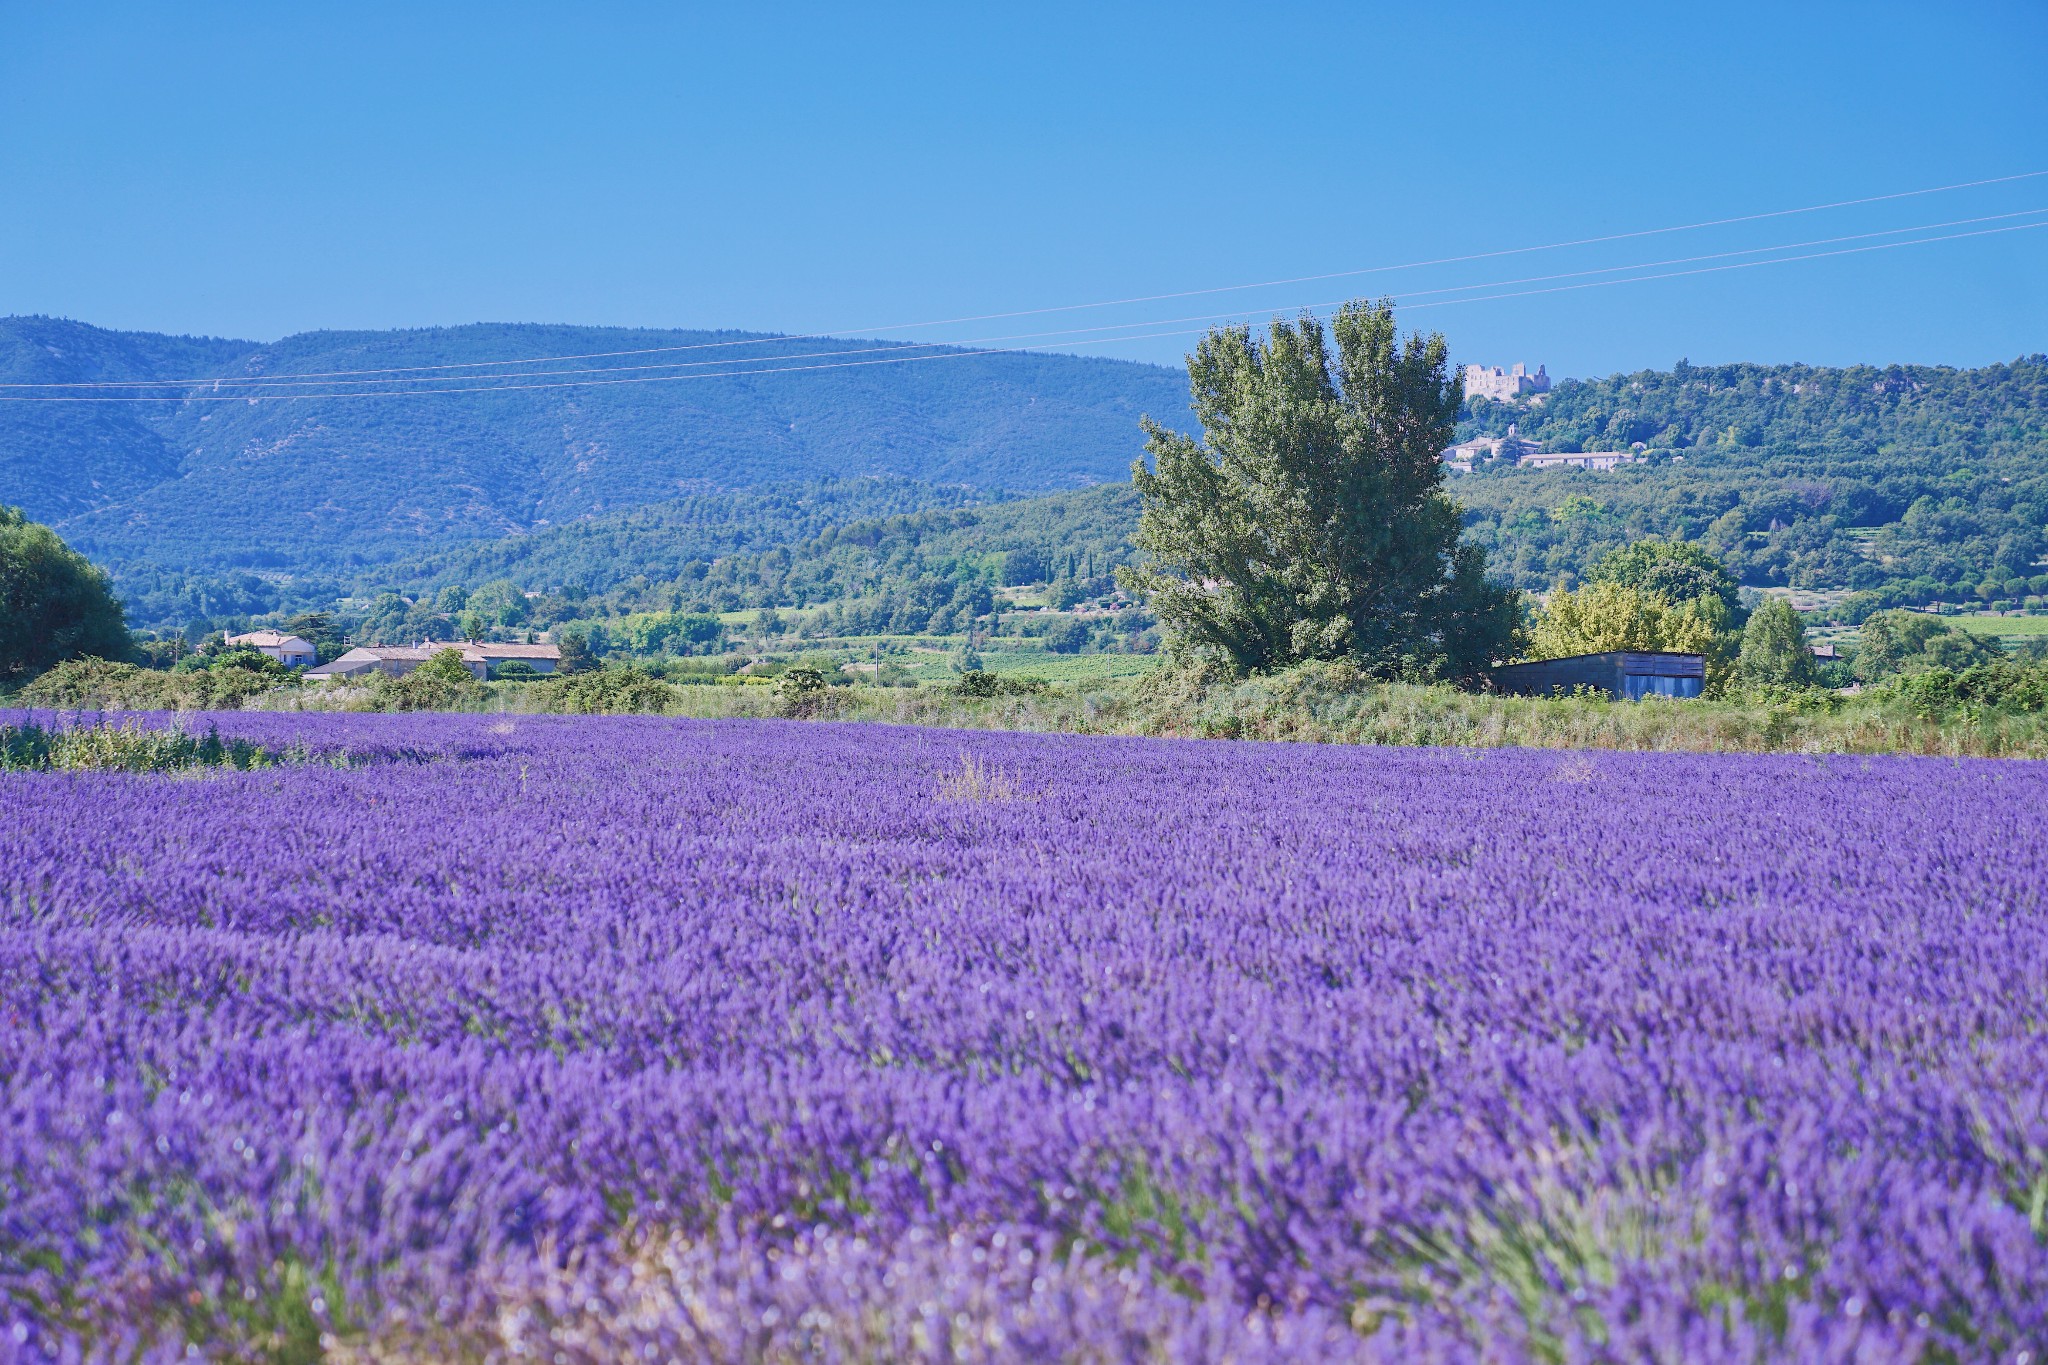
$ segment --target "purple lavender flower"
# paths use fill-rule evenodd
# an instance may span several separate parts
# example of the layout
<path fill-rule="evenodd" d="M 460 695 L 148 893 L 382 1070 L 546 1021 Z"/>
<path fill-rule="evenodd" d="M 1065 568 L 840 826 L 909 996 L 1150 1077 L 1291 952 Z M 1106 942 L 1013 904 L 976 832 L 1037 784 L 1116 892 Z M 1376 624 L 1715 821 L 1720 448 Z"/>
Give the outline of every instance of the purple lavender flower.
<path fill-rule="evenodd" d="M 990 734 L 766 721 L 232 714 L 206 718 L 226 737 L 347 760 L 196 776 L 0 775 L 0 1359 L 347 1351 L 511 1360 L 2048 1360 L 2048 768 L 2026 763 L 1362 749 Z"/>

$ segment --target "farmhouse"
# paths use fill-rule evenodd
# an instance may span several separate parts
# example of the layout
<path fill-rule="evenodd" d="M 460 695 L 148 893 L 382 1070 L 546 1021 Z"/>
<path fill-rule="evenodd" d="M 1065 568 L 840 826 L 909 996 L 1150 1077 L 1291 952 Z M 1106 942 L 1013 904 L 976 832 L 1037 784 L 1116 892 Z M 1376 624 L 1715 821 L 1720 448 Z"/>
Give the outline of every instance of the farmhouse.
<path fill-rule="evenodd" d="M 1497 459 L 1507 463 L 1534 468 L 1578 468 L 1606 471 L 1639 458 L 1639 451 L 1543 452 L 1534 441 L 1519 436 L 1516 424 L 1510 424 L 1507 434 L 1501 437 L 1479 436 L 1445 449 L 1441 457 L 1446 464 L 1463 472 L 1470 472 L 1475 462 L 1481 459 Z"/>
<path fill-rule="evenodd" d="M 1535 449 L 1535 444 L 1520 437 L 1516 425 L 1511 423 L 1505 437 L 1479 436 L 1445 449 L 1440 457 L 1450 466 L 1464 472 L 1470 472 L 1475 462 L 1482 459 L 1498 459 L 1510 463 L 1518 461 L 1524 451 Z"/>
<path fill-rule="evenodd" d="M 308 678 L 348 680 L 365 679 L 375 673 L 402 677 L 443 650 L 456 650 L 474 677 L 484 679 L 499 666 L 516 661 L 543 675 L 553 673 L 562 659 L 559 647 L 552 644 L 514 644 L 430 641 L 411 646 L 361 646 L 352 649 L 329 664 L 308 670 Z"/>
<path fill-rule="evenodd" d="M 1492 680 L 1504 692 L 1522 695 L 1554 695 L 1584 688 L 1603 692 L 1613 699 L 1641 700 L 1647 697 L 1695 698 L 1701 695 L 1704 681 L 1704 656 L 1698 654 L 1637 651 L 1615 651 L 1501 666 L 1492 669 Z"/>
<path fill-rule="evenodd" d="M 253 649 L 289 667 L 310 667 L 317 662 L 316 646 L 302 638 L 274 630 L 265 629 L 226 637 L 226 644 L 231 647 Z"/>
<path fill-rule="evenodd" d="M 1534 452 L 1522 454 L 1517 462 L 1521 465 L 1536 468 L 1580 468 L 1603 471 L 1612 469 L 1621 464 L 1635 461 L 1638 457 L 1634 451 L 1591 451 L 1587 452 Z"/>

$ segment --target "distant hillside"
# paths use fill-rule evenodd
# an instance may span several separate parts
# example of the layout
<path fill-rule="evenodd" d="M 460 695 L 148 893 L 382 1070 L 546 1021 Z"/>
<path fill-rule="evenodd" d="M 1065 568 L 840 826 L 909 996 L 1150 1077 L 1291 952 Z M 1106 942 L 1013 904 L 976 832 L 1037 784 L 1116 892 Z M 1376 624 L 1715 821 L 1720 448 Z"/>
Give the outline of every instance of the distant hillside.
<path fill-rule="evenodd" d="M 0 502 L 21 502 L 113 570 L 136 622 L 150 627 L 244 618 L 396 590 L 408 596 L 504 578 L 530 589 L 572 588 L 614 611 L 925 599 L 947 583 L 990 575 L 1012 550 L 1042 552 L 1049 576 L 1098 578 L 1127 556 L 1136 507 L 1122 478 L 1139 446 L 1139 411 L 1191 424 L 1179 371 L 1067 357 L 980 356 L 964 360 L 643 388 L 349 403 L 93 406 L 0 404 Z M 1727 558 L 1744 584 L 1850 595 L 1845 613 L 1947 600 L 2041 606 L 2048 598 L 2048 356 L 1977 369 L 1693 365 L 1558 385 L 1543 404 L 1473 402 L 1460 433 L 1518 431 L 1555 450 L 1644 444 L 1644 461 L 1607 473 L 1486 467 L 1449 483 L 1496 572 L 1532 590 L 1571 581 L 1605 550 L 1649 534 L 1700 541 Z M 348 369 L 714 341 L 715 335 L 510 326 L 292 338 L 275 346 L 108 333 L 66 322 L 0 321 L 0 378 L 102 378 Z"/>
<path fill-rule="evenodd" d="M 1473 400 L 1460 434 L 1503 433 L 1508 423 L 1519 423 L 1519 433 L 1556 450 L 1619 449 L 1638 442 L 1652 449 L 1725 457 L 1809 458 L 1833 463 L 1889 456 L 1960 463 L 1979 460 L 2038 462 L 2048 441 L 2048 355 L 2033 355 L 2013 362 L 1972 369 L 1928 366 L 1844 367 L 1738 364 L 1704 367 L 1681 362 L 1670 371 L 1649 370 L 1597 379 L 1563 381 L 1539 403 Z"/>
<path fill-rule="evenodd" d="M 936 361 L 642 384 L 453 396 L 120 404 L 0 403 L 0 501 L 20 504 L 100 562 L 180 572 L 237 568 L 325 574 L 411 557 L 464 540 L 495 540 L 715 488 L 878 475 L 987 489 L 1047 490 L 1122 478 L 1139 447 L 1138 415 L 1188 422 L 1185 376 L 1175 370 L 1107 359 L 989 353 Z M 110 332 L 66 320 L 0 318 L 0 383 L 31 383 L 297 375 L 757 341 L 738 353 L 754 357 L 862 350 L 879 342 L 762 339 L 756 334 L 503 324 L 380 333 L 310 333 L 268 344 Z M 659 356 L 571 362 L 590 366 L 648 364 Z M 216 392 L 201 383 L 187 397 Z"/>
<path fill-rule="evenodd" d="M 1979 369 L 1690 368 L 1563 384 L 1542 406 L 1477 403 L 1461 427 L 1467 432 L 1518 423 L 1521 432 L 1565 450 L 1646 441 L 1646 460 L 1606 473 L 1505 467 L 1451 479 L 1448 486 L 1496 573 L 1530 590 L 1571 581 L 1608 549 L 1652 534 L 1699 541 L 1727 559 L 1743 583 L 1849 595 L 1846 612 L 1937 601 L 2042 605 L 2048 582 L 2048 357 Z M 619 584 L 606 597 L 613 610 L 642 610 L 665 603 L 701 610 L 859 600 L 942 602 L 936 579 L 957 582 L 1007 571 L 1009 551 L 1036 553 L 1045 577 L 1097 578 L 1130 557 L 1138 503 L 1128 483 L 986 507 L 929 511 L 832 531 L 764 551 L 743 551 L 669 580 Z"/>
<path fill-rule="evenodd" d="M 1606 473 L 1483 468 L 1450 484 L 1497 570 L 1530 588 L 1570 579 L 1603 550 L 1649 534 L 1698 540 L 1726 558 L 1745 584 L 1864 594 L 1850 609 L 1933 602 L 2020 602 L 2048 595 L 2048 355 L 1975 369 L 1932 367 L 1689 366 L 1561 384 L 1542 404 L 1475 402 L 1460 433 L 1517 431 L 1556 450 L 1645 447 L 1646 461 Z"/>

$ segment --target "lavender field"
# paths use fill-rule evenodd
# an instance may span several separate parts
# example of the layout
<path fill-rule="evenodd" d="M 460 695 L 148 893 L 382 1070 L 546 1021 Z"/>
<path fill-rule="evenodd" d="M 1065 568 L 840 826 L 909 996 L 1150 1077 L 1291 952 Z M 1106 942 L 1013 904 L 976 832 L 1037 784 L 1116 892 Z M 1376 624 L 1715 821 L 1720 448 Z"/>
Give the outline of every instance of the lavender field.
<path fill-rule="evenodd" d="M 2027 763 L 1407 750 L 1008 735 L 775 721 L 229 714 L 221 733 L 350 759 L 198 776 L 0 773 L 0 1358 L 364 1360 L 2048 1361 L 2048 769 Z"/>

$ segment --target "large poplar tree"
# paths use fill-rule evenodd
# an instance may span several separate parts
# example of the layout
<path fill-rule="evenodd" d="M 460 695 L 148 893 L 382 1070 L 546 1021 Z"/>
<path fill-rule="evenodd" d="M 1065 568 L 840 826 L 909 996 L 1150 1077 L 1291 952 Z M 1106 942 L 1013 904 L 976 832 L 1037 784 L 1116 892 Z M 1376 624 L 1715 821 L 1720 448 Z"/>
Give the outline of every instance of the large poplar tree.
<path fill-rule="evenodd" d="M 1212 329 L 1188 359 L 1193 405 L 1205 433 L 1201 442 L 1145 419 L 1151 465 L 1137 460 L 1132 476 L 1144 502 L 1137 539 L 1148 559 L 1123 577 L 1128 586 L 1146 591 L 1175 648 L 1216 660 L 1243 674 L 1304 661 L 1350 659 L 1376 677 L 1469 681 L 1512 652 L 1521 614 L 1516 592 L 1486 577 L 1483 550 L 1461 540 L 1461 509 L 1444 491 L 1440 451 L 1450 443 L 1463 392 L 1440 335 L 1397 337 L 1391 302 L 1354 301 L 1341 307 L 1330 325 L 1337 346 L 1333 362 L 1322 325 L 1312 317 L 1274 322 L 1263 342 L 1246 326 Z"/>

